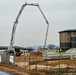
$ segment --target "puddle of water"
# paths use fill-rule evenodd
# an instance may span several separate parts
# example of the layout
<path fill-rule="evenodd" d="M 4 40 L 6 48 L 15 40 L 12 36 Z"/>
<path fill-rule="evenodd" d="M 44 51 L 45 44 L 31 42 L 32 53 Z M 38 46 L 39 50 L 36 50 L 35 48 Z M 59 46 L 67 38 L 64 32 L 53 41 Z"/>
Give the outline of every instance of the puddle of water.
<path fill-rule="evenodd" d="M 0 75 L 13 75 L 15 74 L 11 74 L 7 72 L 1 71 L 0 70 Z"/>

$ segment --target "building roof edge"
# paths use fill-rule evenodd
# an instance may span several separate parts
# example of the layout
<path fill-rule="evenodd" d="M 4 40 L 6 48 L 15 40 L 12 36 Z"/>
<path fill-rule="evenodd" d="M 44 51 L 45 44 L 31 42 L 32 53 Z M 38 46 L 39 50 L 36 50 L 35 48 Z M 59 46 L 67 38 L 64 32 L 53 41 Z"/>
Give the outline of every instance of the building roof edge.
<path fill-rule="evenodd" d="M 68 32 L 76 32 L 76 29 L 70 29 L 66 30 L 60 31 L 57 33 Z"/>

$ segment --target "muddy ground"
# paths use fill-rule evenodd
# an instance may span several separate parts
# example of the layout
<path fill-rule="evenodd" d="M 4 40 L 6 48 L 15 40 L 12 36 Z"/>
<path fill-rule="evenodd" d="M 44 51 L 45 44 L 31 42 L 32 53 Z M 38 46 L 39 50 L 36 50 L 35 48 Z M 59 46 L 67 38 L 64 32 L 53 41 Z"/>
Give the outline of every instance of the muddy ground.
<path fill-rule="evenodd" d="M 3 70 L 13 73 L 16 75 L 67 75 L 65 74 L 69 75 L 73 75 L 71 74 L 76 75 L 76 59 L 70 60 L 71 59 L 65 60 L 54 60 L 44 61 L 42 55 L 41 54 L 39 55 L 34 54 L 32 55 L 26 56 L 24 55 L 16 57 L 16 59 L 15 63 L 7 65 L 4 64 L 0 64 L 0 69 Z M 60 71 L 61 74 L 59 74 Z M 29 69 L 30 67 L 30 71 Z"/>

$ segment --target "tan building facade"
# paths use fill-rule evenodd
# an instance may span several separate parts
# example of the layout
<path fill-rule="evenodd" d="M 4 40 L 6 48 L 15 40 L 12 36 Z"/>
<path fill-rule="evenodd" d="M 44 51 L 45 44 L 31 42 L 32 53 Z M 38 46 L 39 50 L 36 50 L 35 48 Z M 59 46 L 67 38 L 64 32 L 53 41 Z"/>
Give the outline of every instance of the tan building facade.
<path fill-rule="evenodd" d="M 60 48 L 64 50 L 67 50 L 71 48 L 76 48 L 76 29 L 74 30 L 67 30 L 61 31 L 59 32 L 60 44 Z"/>

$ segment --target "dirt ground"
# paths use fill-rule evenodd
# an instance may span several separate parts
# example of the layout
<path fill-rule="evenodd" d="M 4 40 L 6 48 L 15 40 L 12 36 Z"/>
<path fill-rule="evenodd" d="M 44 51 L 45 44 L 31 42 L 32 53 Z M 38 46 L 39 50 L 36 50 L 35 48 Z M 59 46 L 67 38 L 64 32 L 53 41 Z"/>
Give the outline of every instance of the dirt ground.
<path fill-rule="evenodd" d="M 2 70 L 14 75 L 46 75 L 42 73 L 38 73 L 31 71 L 32 72 L 26 71 L 22 68 L 11 66 L 3 64 L 0 64 L 0 70 Z"/>
<path fill-rule="evenodd" d="M 25 73 L 21 70 L 17 68 L 3 64 L 1 64 L 0 67 L 1 70 L 6 71 L 10 73 L 12 73 L 16 75 L 25 75 Z M 28 74 L 26 73 L 26 75 L 30 75 Z"/>
<path fill-rule="evenodd" d="M 42 70 L 46 71 L 46 67 L 47 65 L 47 70 L 50 71 L 53 69 L 57 69 L 62 68 L 63 69 L 64 68 L 69 69 L 70 68 L 74 69 L 75 72 L 76 68 L 76 59 L 70 60 L 71 59 L 61 60 L 52 60 L 44 61 L 42 55 L 40 54 L 41 55 L 33 54 L 34 55 L 24 56 L 16 57 L 16 63 L 14 63 L 21 67 L 26 68 L 28 71 L 30 67 L 30 70 L 36 70 L 36 67 L 38 71 L 44 71 Z"/>
<path fill-rule="evenodd" d="M 36 64 L 41 65 L 46 65 L 47 62 L 47 66 L 57 66 L 59 64 L 64 64 L 68 66 L 72 66 L 76 67 L 76 59 L 72 59 L 71 61 L 71 59 L 59 60 L 50 60 L 44 61 L 43 57 L 40 53 L 40 55 L 37 55 L 33 54 L 35 55 L 24 56 L 16 57 L 16 63 L 19 62 L 24 62 L 22 63 L 27 65 L 26 66 L 30 65 L 28 64 L 32 65 Z M 25 63 L 26 61 L 28 63 Z"/>
<path fill-rule="evenodd" d="M 72 75 L 71 73 L 71 72 L 75 72 L 75 74 L 72 74 L 75 75 L 76 75 L 76 63 L 76 59 L 70 60 L 71 59 L 65 60 L 54 60 L 44 61 L 41 53 L 39 56 L 38 54 L 33 54 L 26 56 L 24 55 L 16 57 L 16 59 L 15 63 L 13 63 L 15 66 L 10 65 L 12 66 L 5 65 L 1 64 L 3 65 L 0 65 L 0 69 L 10 72 L 15 73 L 15 75 L 45 75 L 47 74 L 45 72 L 47 67 L 47 72 L 51 72 L 48 74 L 47 75 L 53 75 L 53 74 L 52 74 L 51 74 L 53 70 L 54 69 L 58 69 L 59 71 L 59 67 L 61 69 L 67 68 L 65 69 L 70 69 L 68 68 L 73 69 L 75 70 L 70 72 L 68 70 L 64 72 L 68 73 L 67 74 L 68 75 Z M 58 74 L 54 74 L 54 75 L 56 75 Z M 30 72 L 29 70 L 30 67 Z M 62 74 L 65 75 L 66 75 L 66 74 Z"/>

